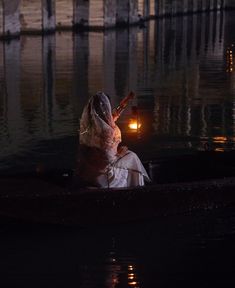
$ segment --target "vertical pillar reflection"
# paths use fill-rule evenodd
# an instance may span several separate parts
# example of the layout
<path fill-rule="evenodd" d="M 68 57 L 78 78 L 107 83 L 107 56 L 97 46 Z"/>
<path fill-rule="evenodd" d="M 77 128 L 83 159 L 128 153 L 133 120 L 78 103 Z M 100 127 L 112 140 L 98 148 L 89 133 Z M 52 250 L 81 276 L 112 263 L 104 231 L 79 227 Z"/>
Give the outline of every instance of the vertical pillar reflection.
<path fill-rule="evenodd" d="M 0 39 L 3 35 L 3 3 L 4 2 L 0 1 Z"/>
<path fill-rule="evenodd" d="M 19 35 L 20 31 L 20 13 L 19 15 L 20 0 L 10 0 L 12 1 L 6 0 L 2 0 L 0 5 L 2 5 L 2 31 L 4 36 L 9 37 L 17 35 Z"/>
<path fill-rule="evenodd" d="M 127 92 L 128 89 L 129 91 L 129 88 L 127 84 L 129 72 L 129 32 L 126 30 L 117 30 L 116 33 L 116 65 L 115 69 L 116 74 L 115 81 L 115 89 L 119 97 L 123 97 Z"/>
<path fill-rule="evenodd" d="M 105 33 L 104 38 L 104 88 L 105 92 L 106 92 L 110 95 L 112 95 L 112 100 L 116 105 L 118 101 L 119 100 L 114 97 L 118 97 L 117 96 L 115 92 L 115 67 L 116 43 L 116 32 L 114 31 L 110 31 L 107 33 Z"/>
<path fill-rule="evenodd" d="M 42 47 L 42 51 L 43 73 L 43 86 L 42 109 L 44 117 L 43 119 L 44 123 L 44 127 L 49 130 L 44 132 L 51 134 L 53 131 L 52 123 L 53 121 L 53 112 L 55 93 L 55 36 L 51 35 L 53 36 L 48 36 L 43 38 Z"/>
<path fill-rule="evenodd" d="M 139 19 L 138 14 L 138 0 L 129 0 L 129 24 L 135 23 L 138 22 Z M 147 13 L 146 17 L 149 17 L 149 7 L 148 5 L 148 10 L 145 12 Z M 149 5 L 149 0 L 146 0 Z"/>
<path fill-rule="evenodd" d="M 63 29 L 67 29 L 71 28 L 73 24 L 74 12 L 74 5 L 73 0 L 66 1 L 62 0 L 55 0 L 56 2 L 56 24 L 58 29 L 63 28 Z M 83 1 L 86 2 L 88 1 Z"/>
<path fill-rule="evenodd" d="M 42 0 L 42 21 L 43 31 L 45 32 L 55 30 L 56 25 L 55 12 L 55 0 Z"/>
<path fill-rule="evenodd" d="M 88 99 L 88 75 L 89 43 L 89 39 L 87 33 L 85 34 L 76 34 L 74 35 L 73 44 L 73 63 L 74 67 L 73 68 L 74 71 L 73 76 L 74 77 L 73 82 L 72 92 L 73 96 L 72 95 L 73 101 L 73 105 L 75 112 L 77 115 L 81 115 L 83 108 L 85 105 Z"/>
<path fill-rule="evenodd" d="M 116 13 L 116 22 L 118 26 L 127 25 L 129 22 L 129 0 L 117 0 L 116 3 L 117 6 L 115 7 L 117 8 Z"/>
<path fill-rule="evenodd" d="M 137 80 L 138 66 L 138 43 L 137 39 L 138 35 L 137 35 L 135 30 L 130 30 L 129 33 L 129 47 L 128 52 L 130 56 L 129 59 L 129 64 L 128 71 L 129 71 L 127 88 L 128 90 L 137 91 L 137 86 L 138 78 Z"/>
<path fill-rule="evenodd" d="M 73 23 L 76 29 L 77 28 L 83 28 L 88 26 L 89 24 L 89 1 L 79 0 L 74 0 L 73 5 Z"/>
<path fill-rule="evenodd" d="M 104 27 L 112 27 L 116 25 L 116 0 L 104 0 Z"/>
<path fill-rule="evenodd" d="M 25 32 L 25 31 L 30 32 L 41 31 L 42 29 L 42 3 L 40 0 L 31 2 L 32 1 L 25 0 L 21 0 L 20 3 L 20 20 L 21 30 Z"/>
<path fill-rule="evenodd" d="M 145 0 L 144 3 L 144 18 L 147 19 L 149 18 L 150 12 L 150 0 Z"/>
<path fill-rule="evenodd" d="M 89 37 L 89 46 L 88 67 L 88 83 L 89 95 L 93 95 L 96 91 L 101 90 L 103 90 L 104 84 L 104 80 L 103 65 L 104 61 L 103 57 L 104 55 L 103 51 L 104 47 L 104 33 L 100 34 L 95 32 L 89 32 L 88 39 Z"/>
<path fill-rule="evenodd" d="M 8 129 L 8 133 L 9 139 L 11 136 L 11 143 L 9 143 L 14 152 L 21 140 L 21 133 L 23 125 L 21 114 L 22 113 L 21 109 L 20 92 L 20 41 L 11 41 L 4 43 L 4 82 L 5 106 L 6 104 L 5 113 L 5 122 Z"/>

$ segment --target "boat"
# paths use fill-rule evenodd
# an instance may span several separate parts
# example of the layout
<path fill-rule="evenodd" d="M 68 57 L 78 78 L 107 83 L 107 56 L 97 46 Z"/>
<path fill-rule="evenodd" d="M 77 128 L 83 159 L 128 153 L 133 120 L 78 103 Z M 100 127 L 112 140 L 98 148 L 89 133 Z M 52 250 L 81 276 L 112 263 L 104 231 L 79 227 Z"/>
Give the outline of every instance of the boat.
<path fill-rule="evenodd" d="M 15 175 L 1 176 L 0 181 L 1 186 L 0 205 L 0 216 L 4 219 L 30 222 L 31 223 L 74 225 L 84 227 L 88 225 L 111 225 L 135 221 L 184 213 L 191 213 L 196 210 L 208 210 L 233 206 L 235 202 L 235 182 L 233 154 L 197 154 L 195 155 L 178 156 L 167 160 L 150 161 L 145 163 L 152 177 L 160 177 L 168 166 L 168 180 L 163 181 L 159 180 L 142 187 L 137 187 L 109 189 L 105 189 L 79 186 L 72 171 L 48 171 L 42 174 Z M 182 168 L 183 166 L 187 177 L 183 179 Z M 178 173 L 180 177 L 175 182 L 175 178 Z M 195 169 L 201 169 L 195 175 Z M 171 171 L 174 177 L 170 179 Z M 209 167 L 211 170 L 205 174 Z M 177 166 L 177 171 L 173 172 Z"/>

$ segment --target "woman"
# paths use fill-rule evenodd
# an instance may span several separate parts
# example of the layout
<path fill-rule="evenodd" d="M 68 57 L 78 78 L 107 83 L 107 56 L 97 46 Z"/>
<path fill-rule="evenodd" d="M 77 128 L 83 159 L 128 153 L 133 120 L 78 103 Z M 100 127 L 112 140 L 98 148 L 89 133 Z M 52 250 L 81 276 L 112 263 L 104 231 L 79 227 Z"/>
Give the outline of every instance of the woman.
<path fill-rule="evenodd" d="M 136 186 L 144 186 L 144 180 L 150 181 L 145 169 L 136 154 L 128 150 L 128 148 L 124 146 L 119 147 L 119 143 L 121 142 L 121 132 L 115 122 L 119 117 L 123 107 L 127 105 L 127 101 L 122 101 L 120 106 L 116 109 L 112 110 L 109 98 L 104 92 L 99 92 L 92 97 L 91 97 L 82 114 L 80 125 L 80 146 L 78 166 L 78 172 L 79 178 L 83 180 L 87 185 L 105 188 L 125 187 Z M 133 93 L 127 96 L 127 98 L 133 95 Z"/>

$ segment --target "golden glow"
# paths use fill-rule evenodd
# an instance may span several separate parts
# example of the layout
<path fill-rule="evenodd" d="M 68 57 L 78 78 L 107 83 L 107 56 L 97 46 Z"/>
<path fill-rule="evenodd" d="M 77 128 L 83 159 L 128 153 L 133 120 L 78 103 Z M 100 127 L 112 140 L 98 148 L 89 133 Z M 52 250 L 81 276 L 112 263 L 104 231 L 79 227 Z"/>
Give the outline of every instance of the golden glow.
<path fill-rule="evenodd" d="M 213 142 L 217 143 L 221 143 L 222 144 L 226 142 L 227 141 L 227 137 L 223 136 L 215 136 L 217 137 L 213 137 Z"/>
<path fill-rule="evenodd" d="M 232 45 L 228 47 L 226 52 L 227 56 L 226 54 L 226 59 L 227 65 L 226 72 L 231 73 L 234 71 L 234 60 L 233 62 L 234 56 L 234 44 L 232 44 Z"/>
<path fill-rule="evenodd" d="M 215 148 L 215 151 L 218 152 L 224 152 L 226 150 L 223 148 Z"/>
<path fill-rule="evenodd" d="M 131 281 L 133 282 L 130 282 L 127 284 L 131 285 L 135 285 L 139 284 L 135 281 Z"/>
<path fill-rule="evenodd" d="M 128 265 L 128 271 L 129 271 L 131 272 L 128 272 L 127 277 L 128 275 L 128 285 L 134 288 L 138 288 L 139 286 L 139 282 L 137 280 L 137 276 L 135 272 L 133 271 L 135 270 L 133 265 Z"/>
<path fill-rule="evenodd" d="M 128 125 L 128 128 L 132 130 L 137 130 L 141 127 L 141 123 L 140 123 L 136 120 L 131 119 Z"/>

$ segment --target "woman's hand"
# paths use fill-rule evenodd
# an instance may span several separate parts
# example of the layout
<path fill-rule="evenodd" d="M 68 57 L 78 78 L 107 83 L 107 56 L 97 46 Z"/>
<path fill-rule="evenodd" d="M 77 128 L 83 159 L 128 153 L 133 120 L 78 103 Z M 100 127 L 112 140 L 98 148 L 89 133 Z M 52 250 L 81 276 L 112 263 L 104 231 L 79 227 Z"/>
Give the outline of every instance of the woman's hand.
<path fill-rule="evenodd" d="M 120 115 L 117 111 L 117 110 L 115 107 L 112 111 L 112 114 L 114 122 L 116 122 Z"/>

